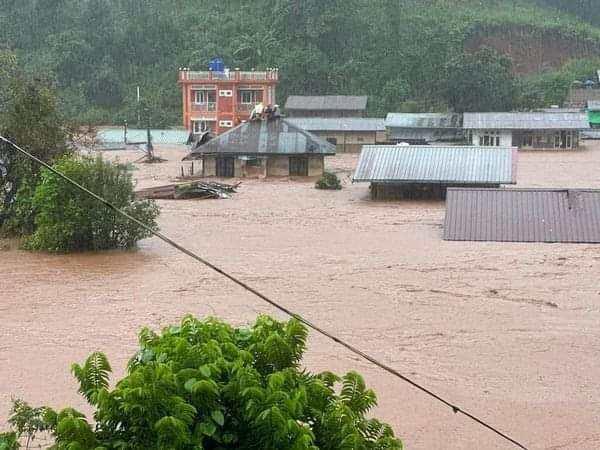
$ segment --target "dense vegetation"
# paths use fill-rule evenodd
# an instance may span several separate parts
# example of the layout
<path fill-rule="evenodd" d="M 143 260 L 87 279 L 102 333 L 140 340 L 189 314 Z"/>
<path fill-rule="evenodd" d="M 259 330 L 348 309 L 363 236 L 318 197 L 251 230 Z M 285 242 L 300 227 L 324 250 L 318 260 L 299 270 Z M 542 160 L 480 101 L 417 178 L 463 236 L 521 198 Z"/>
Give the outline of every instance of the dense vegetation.
<path fill-rule="evenodd" d="M 461 58 L 468 38 L 491 27 L 507 33 L 520 25 L 591 44 L 598 49 L 600 18 L 593 0 L 410 0 L 397 1 L 385 0 L 259 0 L 252 1 L 188 0 L 60 0 L 49 2 L 39 0 L 5 1 L 0 9 L 0 41 L 15 51 L 28 70 L 53 79 L 61 92 L 62 108 L 69 117 L 77 117 L 96 124 L 136 120 L 136 86 L 140 85 L 145 106 L 150 106 L 155 125 L 180 124 L 180 100 L 176 81 L 177 67 L 205 69 L 208 60 L 215 55 L 223 56 L 231 67 L 252 68 L 279 67 L 282 79 L 278 94 L 282 102 L 289 93 L 354 93 L 370 95 L 370 114 L 377 115 L 396 110 L 444 110 L 449 106 L 445 95 L 449 79 L 447 63 Z M 521 100 L 530 98 L 528 88 L 538 93 L 534 97 L 545 104 L 553 94 L 548 91 L 548 79 L 515 80 L 514 99 L 501 99 L 500 103 L 524 107 Z M 590 71 L 570 72 L 568 86 L 573 77 L 585 77 Z M 551 83 L 557 80 L 554 74 L 549 73 Z M 561 96 L 566 87 L 560 84 Z"/>
<path fill-rule="evenodd" d="M 11 145 L 0 140 L 0 234 L 25 238 L 27 247 L 33 249 L 60 252 L 122 248 L 130 248 L 140 239 L 147 237 L 149 233 L 141 227 L 124 219 L 101 203 L 92 199 L 73 186 L 15 150 Z M 104 198 L 117 207 L 152 227 L 156 227 L 157 207 L 151 202 L 138 202 L 134 200 L 132 176 L 124 166 L 75 155 L 73 144 L 77 142 L 79 129 L 76 123 L 66 122 L 59 110 L 54 90 L 46 83 L 22 73 L 14 56 L 6 52 L 0 54 L 0 133 L 37 157 Z"/>
<path fill-rule="evenodd" d="M 159 335 L 145 328 L 140 334 L 140 349 L 130 361 L 126 375 L 113 390 L 109 388 L 110 364 L 102 353 L 94 353 L 81 365 L 74 364 L 72 370 L 80 385 L 79 391 L 95 410 L 93 426 L 81 413 L 69 408 L 56 412 L 49 408 L 33 408 L 20 402 L 11 418 L 14 432 L 0 436 L 0 450 L 4 441 L 7 449 L 13 450 L 16 436 L 31 441 L 36 431 L 50 430 L 56 441 L 55 450 L 204 450 L 253 449 L 308 450 L 400 450 L 402 445 L 388 425 L 364 415 L 377 403 L 375 393 L 366 387 L 361 376 L 353 371 L 341 377 L 328 372 L 313 374 L 301 369 L 300 364 L 306 345 L 307 329 L 295 319 L 283 323 L 263 315 L 251 328 L 234 328 L 215 319 L 201 321 L 187 316 L 179 326 L 168 327 Z"/>

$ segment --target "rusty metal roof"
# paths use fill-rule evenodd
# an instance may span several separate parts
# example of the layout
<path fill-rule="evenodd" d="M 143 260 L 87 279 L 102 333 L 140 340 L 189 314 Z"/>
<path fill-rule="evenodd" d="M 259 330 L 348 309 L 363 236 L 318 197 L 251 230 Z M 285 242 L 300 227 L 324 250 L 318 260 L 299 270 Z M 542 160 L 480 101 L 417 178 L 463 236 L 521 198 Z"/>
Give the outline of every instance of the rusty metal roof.
<path fill-rule="evenodd" d="M 569 129 L 578 130 L 582 130 L 589 129 L 589 123 L 586 113 L 561 113 L 539 112 L 515 112 L 499 113 L 493 112 L 491 113 L 464 113 L 463 120 L 463 125 L 465 129 L 502 129 L 549 130 L 554 129 L 565 130 Z"/>
<path fill-rule="evenodd" d="M 285 119 L 277 118 L 269 121 L 254 121 L 243 123 L 209 141 L 186 156 L 183 160 L 190 160 L 200 158 L 206 154 L 263 155 L 268 154 L 312 154 L 335 155 L 335 149 L 334 145 L 290 123 Z"/>
<path fill-rule="evenodd" d="M 385 125 L 390 128 L 409 128 L 413 129 L 417 128 L 432 129 L 460 129 L 462 126 L 461 114 L 449 113 L 389 113 L 386 118 Z"/>
<path fill-rule="evenodd" d="M 353 180 L 357 182 L 448 184 L 516 184 L 516 171 L 517 149 L 510 147 L 498 147 L 492 148 L 486 147 L 454 146 L 381 146 L 365 145 L 362 150 Z"/>
<path fill-rule="evenodd" d="M 289 123 L 311 132 L 322 131 L 357 132 L 368 132 L 385 131 L 384 119 L 380 118 L 329 118 L 324 118 L 311 117 L 307 118 L 286 118 Z"/>
<path fill-rule="evenodd" d="M 447 208 L 444 231 L 444 240 L 475 241 L 532 242 L 595 243 L 600 243 L 600 190 L 556 189 L 481 189 L 449 188 L 447 194 Z"/>
<path fill-rule="evenodd" d="M 341 96 L 337 95 L 315 96 L 304 96 L 292 95 L 287 98 L 285 106 L 285 110 L 308 110 L 312 111 L 317 110 L 344 110 L 348 111 L 353 110 L 365 110 L 367 106 L 368 96 Z"/>

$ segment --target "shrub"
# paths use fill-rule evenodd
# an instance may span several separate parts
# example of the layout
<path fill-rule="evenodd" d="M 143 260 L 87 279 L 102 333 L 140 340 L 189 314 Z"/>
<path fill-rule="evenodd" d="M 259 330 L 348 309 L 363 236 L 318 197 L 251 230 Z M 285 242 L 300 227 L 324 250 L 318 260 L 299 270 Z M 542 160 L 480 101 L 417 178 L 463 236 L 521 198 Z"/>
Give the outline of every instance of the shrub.
<path fill-rule="evenodd" d="M 134 246 L 138 240 L 148 237 L 151 233 L 99 202 L 47 169 L 42 171 L 40 183 L 36 187 L 31 205 L 35 218 L 35 231 L 28 240 L 26 245 L 29 249 L 60 252 L 130 248 Z M 158 215 L 158 208 L 153 201 L 134 201 L 132 176 L 124 166 L 104 161 L 99 157 L 63 157 L 53 167 L 102 197 L 115 206 L 153 228 L 157 227 L 155 220 Z"/>
<path fill-rule="evenodd" d="M 79 449 L 186 450 L 198 449 L 363 450 L 401 449 L 402 445 L 389 426 L 375 419 L 368 419 L 364 416 L 376 403 L 375 392 L 366 388 L 361 375 L 352 372 L 340 377 L 328 372 L 313 374 L 299 368 L 307 337 L 307 329 L 295 319 L 282 323 L 265 316 L 259 317 L 251 328 L 234 328 L 213 318 L 201 321 L 189 316 L 178 325 L 165 328 L 160 335 L 145 328 L 140 334 L 140 349 L 129 362 L 127 375 L 110 391 L 108 387 L 111 367 L 102 353 L 93 353 L 83 365 L 73 365 L 73 371 L 80 384 L 80 392 L 95 409 L 93 426 L 77 411 L 68 409 L 58 412 L 46 410 L 45 416 L 55 438 L 55 450 Z"/>
<path fill-rule="evenodd" d="M 323 176 L 317 181 L 315 186 L 317 189 L 338 190 L 343 188 L 340 181 L 336 174 L 329 172 L 324 172 Z"/>

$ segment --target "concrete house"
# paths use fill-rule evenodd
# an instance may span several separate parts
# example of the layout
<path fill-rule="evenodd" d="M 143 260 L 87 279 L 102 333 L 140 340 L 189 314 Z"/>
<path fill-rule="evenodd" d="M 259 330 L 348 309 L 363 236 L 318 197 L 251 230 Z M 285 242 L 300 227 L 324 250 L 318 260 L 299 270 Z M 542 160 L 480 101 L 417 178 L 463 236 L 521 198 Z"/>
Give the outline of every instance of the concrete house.
<path fill-rule="evenodd" d="M 384 121 L 382 118 L 351 118 L 291 118 L 286 120 L 290 123 L 316 135 L 335 145 L 337 152 L 346 152 L 359 153 L 363 145 L 383 144 L 387 142 Z"/>
<path fill-rule="evenodd" d="M 244 123 L 233 129 L 220 135 L 197 148 L 184 158 L 184 160 L 202 160 L 202 177 L 255 177 L 260 178 L 270 176 L 321 176 L 324 171 L 324 156 L 335 155 L 335 146 L 308 132 L 297 127 L 280 117 L 267 120 L 257 120 Z"/>
<path fill-rule="evenodd" d="M 284 108 L 287 117 L 326 117 L 330 118 L 351 117 L 365 117 L 368 98 L 367 96 L 301 96 L 293 95 L 288 97 Z"/>
<path fill-rule="evenodd" d="M 466 131 L 468 141 L 473 145 L 489 147 L 502 147 L 513 146 L 522 149 L 555 150 L 578 148 L 581 132 L 590 128 L 586 113 L 522 112 L 509 112 L 507 113 L 465 113 L 463 119 L 463 126 Z"/>
<path fill-rule="evenodd" d="M 375 200 L 394 200 L 420 198 L 444 198 L 448 187 L 496 187 L 506 184 L 516 184 L 517 148 L 498 148 L 492 150 L 488 148 L 464 146 L 408 146 L 397 145 L 393 146 L 364 146 L 353 178 L 353 182 L 370 182 L 371 198 Z"/>
<path fill-rule="evenodd" d="M 452 142 L 461 141 L 464 139 L 462 127 L 462 118 L 460 114 L 450 113 L 389 113 L 386 118 L 385 123 L 388 141 L 396 143 L 404 142 L 409 144 L 422 145 L 434 142 Z"/>

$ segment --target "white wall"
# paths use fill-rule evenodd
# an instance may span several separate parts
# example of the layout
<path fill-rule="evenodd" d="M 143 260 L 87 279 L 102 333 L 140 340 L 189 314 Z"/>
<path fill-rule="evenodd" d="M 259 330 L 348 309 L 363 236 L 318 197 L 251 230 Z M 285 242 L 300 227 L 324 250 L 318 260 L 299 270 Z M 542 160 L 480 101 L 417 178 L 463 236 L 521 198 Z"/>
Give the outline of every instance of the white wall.
<path fill-rule="evenodd" d="M 512 147 L 512 132 L 509 130 L 497 130 L 500 131 L 500 147 Z M 480 138 L 487 130 L 473 130 L 472 145 L 479 146 Z"/>

